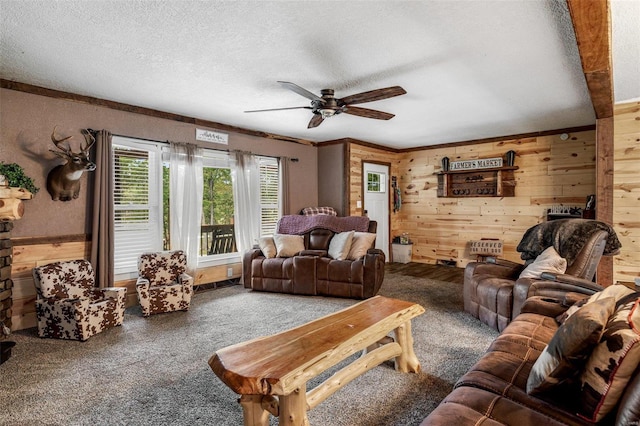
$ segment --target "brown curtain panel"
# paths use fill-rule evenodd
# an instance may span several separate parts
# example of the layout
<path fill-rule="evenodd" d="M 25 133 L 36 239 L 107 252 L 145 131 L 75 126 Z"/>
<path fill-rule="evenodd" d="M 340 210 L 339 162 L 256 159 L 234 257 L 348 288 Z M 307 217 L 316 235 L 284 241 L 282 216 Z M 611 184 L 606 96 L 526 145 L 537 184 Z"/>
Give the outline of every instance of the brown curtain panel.
<path fill-rule="evenodd" d="M 103 288 L 112 286 L 114 282 L 113 262 L 114 256 L 114 223 L 112 199 L 113 189 L 113 174 L 111 156 L 111 149 L 112 135 L 108 130 L 92 131 L 96 139 L 96 170 L 94 175 L 93 204 L 91 259 L 91 263 L 94 268 L 98 287 Z"/>
<path fill-rule="evenodd" d="M 279 159 L 282 194 L 282 214 L 287 215 L 292 214 L 290 211 L 290 199 L 289 176 L 290 175 L 289 168 L 289 164 L 290 158 L 286 157 L 280 157 Z"/>

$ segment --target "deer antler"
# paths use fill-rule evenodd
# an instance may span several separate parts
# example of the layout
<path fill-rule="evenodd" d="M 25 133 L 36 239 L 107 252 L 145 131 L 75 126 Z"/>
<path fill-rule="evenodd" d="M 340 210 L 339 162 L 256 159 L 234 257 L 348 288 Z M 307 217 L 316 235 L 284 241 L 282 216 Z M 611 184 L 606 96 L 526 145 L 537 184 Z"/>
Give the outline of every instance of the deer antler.
<path fill-rule="evenodd" d="M 67 143 L 66 147 L 64 146 L 60 146 L 61 143 L 67 140 L 72 138 L 74 136 L 69 136 L 65 138 L 61 139 L 56 139 L 55 134 L 57 127 L 58 126 L 55 126 L 51 135 L 51 138 L 55 146 L 62 151 L 68 154 L 72 151 L 68 143 Z M 49 151 L 56 152 L 52 150 L 51 150 Z"/>
<path fill-rule="evenodd" d="M 81 149 L 83 153 L 87 153 L 94 144 L 95 144 L 96 140 L 91 131 L 87 129 L 81 129 L 81 131 L 85 139 L 86 145 L 87 146 L 81 147 Z"/>

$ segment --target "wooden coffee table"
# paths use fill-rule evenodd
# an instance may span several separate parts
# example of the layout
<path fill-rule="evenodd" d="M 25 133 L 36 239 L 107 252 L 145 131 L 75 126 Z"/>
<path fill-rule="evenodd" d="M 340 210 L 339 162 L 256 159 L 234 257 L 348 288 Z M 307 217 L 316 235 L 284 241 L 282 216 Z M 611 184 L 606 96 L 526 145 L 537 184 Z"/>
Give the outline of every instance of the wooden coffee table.
<path fill-rule="evenodd" d="M 268 426 L 270 414 L 278 416 L 280 425 L 308 425 L 307 411 L 313 408 L 360 375 L 387 360 L 394 359 L 396 370 L 403 372 L 418 372 L 421 366 L 414 352 L 410 320 L 424 312 L 424 307 L 414 303 L 380 296 L 376 296 L 337 312 L 284 332 L 236 344 L 217 351 L 209 360 L 209 365 L 217 376 L 230 388 L 241 396 L 239 402 L 243 406 L 244 425 Z M 308 381 L 348 357 L 362 350 L 362 356 L 340 370 L 324 382 L 308 392 L 306 388 Z M 393 330 L 395 338 L 387 336 Z"/>

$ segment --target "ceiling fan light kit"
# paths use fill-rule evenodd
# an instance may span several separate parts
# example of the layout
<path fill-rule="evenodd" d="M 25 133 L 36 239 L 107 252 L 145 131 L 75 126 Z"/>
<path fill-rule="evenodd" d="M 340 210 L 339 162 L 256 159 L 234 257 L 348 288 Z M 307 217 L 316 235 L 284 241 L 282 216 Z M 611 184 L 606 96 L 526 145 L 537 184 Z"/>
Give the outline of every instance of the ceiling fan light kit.
<path fill-rule="evenodd" d="M 388 120 L 394 117 L 394 114 L 376 110 L 352 106 L 350 105 L 385 99 L 405 94 L 407 93 L 402 87 L 396 86 L 368 91 L 348 96 L 344 98 L 335 98 L 333 89 L 321 89 L 321 97 L 291 82 L 277 81 L 284 87 L 306 98 L 311 100 L 311 106 L 292 107 L 244 111 L 247 112 L 259 112 L 283 110 L 298 109 L 310 109 L 314 114 L 309 123 L 307 128 L 314 128 L 320 125 L 324 119 L 343 113 L 369 118 L 383 120 Z"/>

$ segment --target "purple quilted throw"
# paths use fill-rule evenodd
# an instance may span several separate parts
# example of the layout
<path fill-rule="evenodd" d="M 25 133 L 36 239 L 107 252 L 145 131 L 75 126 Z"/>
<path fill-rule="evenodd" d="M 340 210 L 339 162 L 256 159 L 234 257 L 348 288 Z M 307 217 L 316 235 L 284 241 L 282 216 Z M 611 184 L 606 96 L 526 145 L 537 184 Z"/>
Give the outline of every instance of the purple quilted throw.
<path fill-rule="evenodd" d="M 324 228 L 338 233 L 353 230 L 359 232 L 367 232 L 369 228 L 369 218 L 365 216 L 350 216 L 342 217 L 326 215 L 305 216 L 303 215 L 285 215 L 280 218 L 277 225 L 276 233 L 281 234 L 291 234 L 300 235 L 317 228 Z"/>

